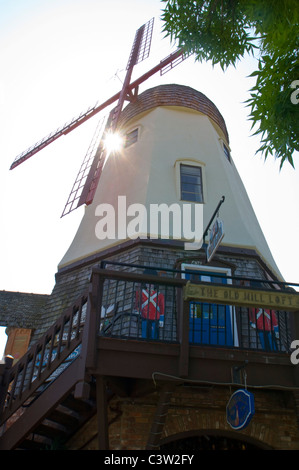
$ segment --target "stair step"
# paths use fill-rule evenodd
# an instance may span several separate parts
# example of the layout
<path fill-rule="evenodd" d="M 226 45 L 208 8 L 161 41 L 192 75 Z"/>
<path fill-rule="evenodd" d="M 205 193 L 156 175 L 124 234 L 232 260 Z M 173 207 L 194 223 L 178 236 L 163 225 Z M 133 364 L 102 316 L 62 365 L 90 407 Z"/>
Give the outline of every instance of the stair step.
<path fill-rule="evenodd" d="M 90 399 L 80 399 L 76 398 L 72 395 L 69 395 L 62 403 L 63 406 L 68 408 L 73 411 L 77 412 L 80 414 L 85 412 L 89 412 L 95 405 L 94 401 Z"/>
<path fill-rule="evenodd" d="M 80 421 L 80 414 L 62 405 L 58 405 L 57 409 L 54 410 L 49 417 L 49 419 L 58 423 L 68 428 L 72 428 L 76 426 Z"/>
<path fill-rule="evenodd" d="M 18 447 L 18 449 L 23 450 L 43 450 L 50 449 L 52 446 L 52 440 L 44 436 L 41 436 L 34 433 L 31 433 Z"/>
<path fill-rule="evenodd" d="M 42 423 L 38 425 L 35 431 L 35 433 L 41 436 L 44 436 L 50 439 L 53 439 L 67 436 L 68 432 L 65 426 L 59 424 L 55 422 L 48 419 L 44 419 Z"/>

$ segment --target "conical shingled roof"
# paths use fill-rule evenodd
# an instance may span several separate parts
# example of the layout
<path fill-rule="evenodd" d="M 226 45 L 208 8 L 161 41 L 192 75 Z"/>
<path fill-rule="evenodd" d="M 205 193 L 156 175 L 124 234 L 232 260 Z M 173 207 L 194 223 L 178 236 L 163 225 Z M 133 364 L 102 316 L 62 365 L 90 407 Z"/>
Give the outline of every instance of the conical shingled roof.
<path fill-rule="evenodd" d="M 140 94 L 135 101 L 126 106 L 122 112 L 120 117 L 119 124 L 120 127 L 137 115 L 153 108 L 160 106 L 179 106 L 189 108 L 199 112 L 210 118 L 222 131 L 226 139 L 227 143 L 229 143 L 229 138 L 225 122 L 220 112 L 213 102 L 202 93 L 190 87 L 176 84 L 169 84 L 165 85 L 161 85 L 147 90 Z"/>

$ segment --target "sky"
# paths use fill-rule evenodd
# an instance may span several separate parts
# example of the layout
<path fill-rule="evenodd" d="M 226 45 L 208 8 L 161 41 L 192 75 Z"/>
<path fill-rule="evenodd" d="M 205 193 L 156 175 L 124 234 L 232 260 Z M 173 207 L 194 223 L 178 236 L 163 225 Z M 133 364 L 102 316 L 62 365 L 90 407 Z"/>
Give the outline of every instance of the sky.
<path fill-rule="evenodd" d="M 150 57 L 134 68 L 132 80 L 136 79 L 176 49 L 162 31 L 161 10 L 164 4 L 158 0 L 0 0 L 0 55 L 1 59 L 0 88 L 0 224 L 0 290 L 50 294 L 54 286 L 57 266 L 71 243 L 83 214 L 83 207 L 61 219 L 61 214 L 100 116 L 96 117 L 66 136 L 62 137 L 12 171 L 8 169 L 18 154 L 92 105 L 103 102 L 120 90 L 136 30 L 154 16 L 155 20 Z M 242 179 L 259 222 L 281 273 L 287 281 L 299 283 L 299 251 L 297 241 L 299 237 L 298 203 L 299 197 L 299 171 L 287 164 L 279 171 L 279 162 L 270 157 L 265 162 L 263 156 L 254 154 L 259 146 L 259 136 L 253 136 L 248 118 L 249 110 L 244 103 L 249 97 L 249 91 L 255 80 L 247 76 L 257 67 L 256 58 L 248 57 L 224 71 L 207 63 L 197 63 L 192 56 L 162 77 L 157 74 L 141 85 L 139 92 L 158 84 L 176 83 L 193 87 L 208 96 L 222 113 L 229 131 L 231 155 Z"/>

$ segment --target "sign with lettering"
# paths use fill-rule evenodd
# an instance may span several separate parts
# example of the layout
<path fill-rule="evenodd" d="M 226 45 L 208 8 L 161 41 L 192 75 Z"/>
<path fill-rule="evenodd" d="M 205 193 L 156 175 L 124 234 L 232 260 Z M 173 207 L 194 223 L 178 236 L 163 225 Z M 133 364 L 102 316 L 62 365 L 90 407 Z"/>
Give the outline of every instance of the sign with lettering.
<path fill-rule="evenodd" d="M 269 308 L 276 310 L 281 310 L 294 311 L 299 310 L 299 293 L 292 293 L 276 291 L 275 290 L 271 291 L 255 290 L 248 288 L 237 287 L 226 285 L 204 284 L 205 283 L 196 284 L 188 282 L 184 288 L 184 300 L 196 300 L 210 303 L 234 305 L 249 307 Z"/>
<path fill-rule="evenodd" d="M 226 411 L 227 421 L 230 426 L 235 430 L 239 430 L 243 429 L 247 427 L 255 412 L 254 405 L 254 395 L 250 392 L 246 390 L 240 389 L 233 393 L 227 405 Z"/>
<path fill-rule="evenodd" d="M 224 234 L 223 223 L 221 219 L 217 218 L 211 229 L 210 234 L 209 243 L 207 247 L 207 263 L 211 260 L 215 253 L 224 236 Z"/>

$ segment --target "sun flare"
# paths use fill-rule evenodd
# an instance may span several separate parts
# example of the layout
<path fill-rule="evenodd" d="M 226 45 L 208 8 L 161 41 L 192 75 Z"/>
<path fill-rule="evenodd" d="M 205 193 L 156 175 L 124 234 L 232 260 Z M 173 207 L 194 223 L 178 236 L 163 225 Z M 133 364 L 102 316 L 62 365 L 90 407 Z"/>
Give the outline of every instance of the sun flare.
<path fill-rule="evenodd" d="M 116 152 L 120 151 L 121 148 L 123 143 L 123 139 L 121 135 L 117 133 L 108 132 L 105 137 L 105 147 L 107 151 L 108 155 L 112 154 Z"/>

